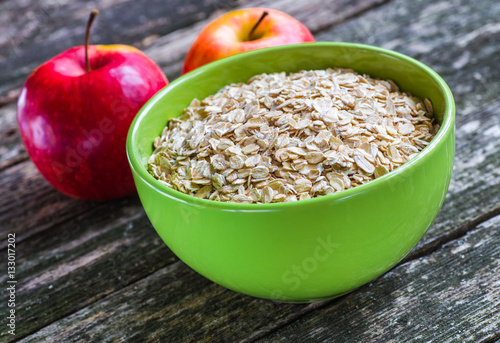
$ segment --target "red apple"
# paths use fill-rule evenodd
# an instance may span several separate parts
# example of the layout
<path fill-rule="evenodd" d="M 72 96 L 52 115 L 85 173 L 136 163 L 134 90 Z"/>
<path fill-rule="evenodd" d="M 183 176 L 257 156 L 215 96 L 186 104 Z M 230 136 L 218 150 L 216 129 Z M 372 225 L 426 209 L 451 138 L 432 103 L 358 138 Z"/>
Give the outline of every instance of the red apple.
<path fill-rule="evenodd" d="M 100 45 L 88 46 L 88 69 L 85 52 L 85 46 L 77 46 L 65 51 L 38 67 L 28 78 L 21 92 L 18 102 L 18 122 L 21 135 L 27 151 L 36 166 L 44 177 L 58 190 L 72 197 L 89 200 L 105 200 L 122 197 L 135 192 L 135 187 L 126 156 L 126 138 L 130 124 L 138 111 L 151 96 L 168 83 L 167 79 L 159 67 L 142 52 L 130 46 L 122 45 Z M 88 31 L 93 20 L 89 20 Z"/>
<path fill-rule="evenodd" d="M 274 46 L 315 41 L 313 36 L 307 28 L 297 20 L 281 11 L 265 8 L 250 8 L 232 11 L 216 19 L 204 28 L 191 47 L 186 57 L 182 73 L 186 73 L 205 64 L 228 56 L 247 51 Z"/>

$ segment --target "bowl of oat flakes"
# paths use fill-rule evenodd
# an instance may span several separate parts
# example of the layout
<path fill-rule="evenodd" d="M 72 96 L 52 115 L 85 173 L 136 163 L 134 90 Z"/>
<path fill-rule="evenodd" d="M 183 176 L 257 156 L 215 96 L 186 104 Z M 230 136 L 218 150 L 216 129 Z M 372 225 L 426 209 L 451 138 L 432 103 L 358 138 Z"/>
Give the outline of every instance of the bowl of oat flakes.
<path fill-rule="evenodd" d="M 244 53 L 211 63 L 181 77 L 156 94 L 140 111 L 131 126 L 127 142 L 127 153 L 141 201 L 154 228 L 174 253 L 196 271 L 222 286 L 252 296 L 287 302 L 308 302 L 340 296 L 381 275 L 400 261 L 419 241 L 438 213 L 448 188 L 454 157 L 454 104 L 452 94 L 442 78 L 424 64 L 399 53 L 366 45 L 324 42 L 282 46 Z"/>

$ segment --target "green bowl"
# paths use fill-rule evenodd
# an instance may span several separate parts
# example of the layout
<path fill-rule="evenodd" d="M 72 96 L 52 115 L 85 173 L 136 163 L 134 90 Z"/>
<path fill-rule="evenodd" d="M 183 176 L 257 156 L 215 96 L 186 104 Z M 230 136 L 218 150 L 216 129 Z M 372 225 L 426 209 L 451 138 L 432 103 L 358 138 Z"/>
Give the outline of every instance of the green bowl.
<path fill-rule="evenodd" d="M 131 125 L 127 141 L 127 154 L 141 201 L 152 224 L 163 240 L 178 257 L 196 271 L 222 286 L 252 296 L 287 302 L 309 302 L 336 297 L 349 292 L 379 276 L 395 265 L 416 245 L 435 218 L 444 200 L 449 184 L 454 156 L 454 101 L 450 90 L 441 77 L 425 65 L 405 55 L 380 48 L 360 44 L 324 42 L 281 46 L 248 52 L 213 62 L 179 78 L 157 93 L 140 111 Z M 162 185 L 147 172 L 147 161 L 152 152 L 153 139 L 159 135 L 169 119 L 180 115 L 193 98 L 202 99 L 231 83 L 244 82 L 256 74 L 285 71 L 294 72 L 305 69 L 324 69 L 328 67 L 345 67 L 380 78 L 394 80 L 402 90 L 432 101 L 436 117 L 442 126 L 434 139 L 418 156 L 394 171 L 366 184 L 337 193 L 297 202 L 262 204 L 223 203 L 191 197 Z"/>

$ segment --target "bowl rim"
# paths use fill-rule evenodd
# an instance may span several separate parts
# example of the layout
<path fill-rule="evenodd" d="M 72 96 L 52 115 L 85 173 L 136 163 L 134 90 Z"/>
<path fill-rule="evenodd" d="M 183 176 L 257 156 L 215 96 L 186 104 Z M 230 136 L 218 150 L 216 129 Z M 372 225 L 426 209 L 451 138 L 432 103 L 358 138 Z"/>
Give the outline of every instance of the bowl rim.
<path fill-rule="evenodd" d="M 440 145 L 444 144 L 444 137 L 454 128 L 455 112 L 455 105 L 452 93 L 445 81 L 432 69 L 418 60 L 398 52 L 379 47 L 364 44 L 343 42 L 315 42 L 311 43 L 292 44 L 266 48 L 245 52 L 231 56 L 209 63 L 181 76 L 157 92 L 139 111 L 131 124 L 126 141 L 126 155 L 133 173 L 151 188 L 165 196 L 174 200 L 195 206 L 207 208 L 214 208 L 225 211 L 248 212 L 256 212 L 275 211 L 287 208 L 293 208 L 297 206 L 319 204 L 323 202 L 331 202 L 352 197 L 356 194 L 365 192 L 403 173 L 417 164 L 422 163 L 423 159 Z M 427 146 L 412 159 L 394 170 L 378 178 L 361 185 L 330 194 L 298 201 L 273 203 L 242 203 L 224 202 L 197 198 L 193 196 L 180 192 L 158 182 L 139 161 L 139 157 L 135 154 L 133 145 L 136 140 L 138 128 L 153 106 L 155 106 L 166 93 L 201 74 L 206 70 L 219 68 L 245 57 L 270 51 L 285 51 L 290 49 L 305 48 L 309 47 L 338 48 L 352 48 L 366 50 L 379 54 L 383 54 L 409 62 L 425 72 L 435 81 L 442 93 L 445 103 L 443 122 L 437 134 Z"/>

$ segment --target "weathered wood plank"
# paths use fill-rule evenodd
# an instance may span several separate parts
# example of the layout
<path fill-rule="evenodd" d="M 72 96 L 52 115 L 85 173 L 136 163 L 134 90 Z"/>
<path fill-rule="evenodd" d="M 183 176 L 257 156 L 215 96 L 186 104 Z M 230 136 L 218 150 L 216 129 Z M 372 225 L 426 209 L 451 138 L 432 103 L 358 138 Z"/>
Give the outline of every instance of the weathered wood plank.
<path fill-rule="evenodd" d="M 0 172 L 0 212 L 0 234 L 5 237 L 7 232 L 16 233 L 19 242 L 36 233 L 61 223 L 68 219 L 99 206 L 104 207 L 110 206 L 92 202 L 86 202 L 72 199 L 60 193 L 44 180 L 31 161 L 25 161 Z M 6 247 L 7 241 L 0 241 L 0 249 Z"/>
<path fill-rule="evenodd" d="M 150 226 L 146 219 L 142 208 L 137 197 L 131 197 L 126 199 L 109 203 L 105 206 L 97 206 L 86 211 L 82 214 L 76 215 L 72 219 L 54 226 L 45 233 L 35 234 L 29 238 L 29 242 L 20 241 L 16 235 L 16 246 L 23 248 L 17 251 L 17 262 L 23 265 L 16 268 L 16 275 L 23 280 L 25 286 L 31 289 L 39 285 L 31 280 L 38 279 L 38 275 L 74 259 L 88 253 L 87 248 L 94 250 L 102 244 L 103 246 L 110 243 L 103 238 L 110 238 L 110 232 L 115 235 L 115 240 L 130 236 L 129 231 L 135 227 L 140 227 L 131 233 L 142 233 L 142 226 L 148 226 L 148 230 L 151 234 L 150 241 L 157 242 L 153 231 L 149 230 Z M 5 281 L 7 276 L 2 274 L 0 278 L 0 282 Z M 91 241 L 93 246 L 87 246 Z M 60 241 L 66 242 L 61 246 Z"/>
<path fill-rule="evenodd" d="M 442 208 L 436 220 L 424 238 L 426 242 L 437 238 L 451 228 L 457 227 L 475 217 L 491 211 L 500 205 L 500 161 L 498 157 L 500 153 L 500 114 L 499 107 L 500 101 L 496 100 L 478 108 L 466 118 L 462 117 L 458 122 L 456 135 L 457 139 L 456 149 L 457 153 L 449 191 Z M 482 128 L 486 128 L 484 135 L 480 132 Z M 478 131 L 470 130 L 477 125 Z"/>
<path fill-rule="evenodd" d="M 500 313 L 500 215 L 484 223 L 461 239 L 450 242 L 433 254 L 400 266 L 374 282 L 365 286 L 348 296 L 343 301 L 305 316 L 301 320 L 266 337 L 260 342 L 323 342 L 327 341 L 356 342 L 472 342 L 491 342 L 495 339 L 499 339 Z"/>
<path fill-rule="evenodd" d="M 17 281 L 16 306 L 18 324 L 15 338 L 20 338 L 34 332 L 42 327 L 94 302 L 99 299 L 136 281 L 177 260 L 173 254 L 164 244 L 151 227 L 141 208 L 134 202 L 128 205 L 121 203 L 116 209 L 108 206 L 102 210 L 80 216 L 43 234 L 31 237 L 28 245 L 22 242 L 16 244 Z M 6 267 L 1 265 L 0 283 L 6 284 Z M 7 316 L 7 307 L 0 307 L 0 314 Z M 66 241 L 61 246 L 60 241 Z"/>
<path fill-rule="evenodd" d="M 0 3 L 0 71 L 0 95 L 4 95 L 7 91 L 21 86 L 28 74 L 39 64 L 71 46 L 82 45 L 85 26 L 91 8 L 98 8 L 101 12 L 93 28 L 92 39 L 93 44 L 114 44 L 119 43 L 140 46 L 148 44 L 156 38 L 205 18 L 216 10 L 233 8 L 236 4 L 236 0 L 208 0 L 204 1 L 188 0 L 172 0 L 168 1 L 150 0 L 140 2 L 128 0 L 102 0 L 90 3 L 82 0 L 74 1 L 57 0 L 49 1 L 22 1 L 11 0 Z"/>
<path fill-rule="evenodd" d="M 21 141 L 17 125 L 16 114 L 16 107 L 15 103 L 11 103 L 0 108 L 0 171 L 18 162 L 29 158 Z"/>
<path fill-rule="evenodd" d="M 6 95 L 1 95 L 0 98 L 0 107 L 5 105 L 8 104 L 15 102 L 20 93 L 20 88 L 16 88 L 18 89 L 13 89 L 9 91 L 8 91 Z"/>

